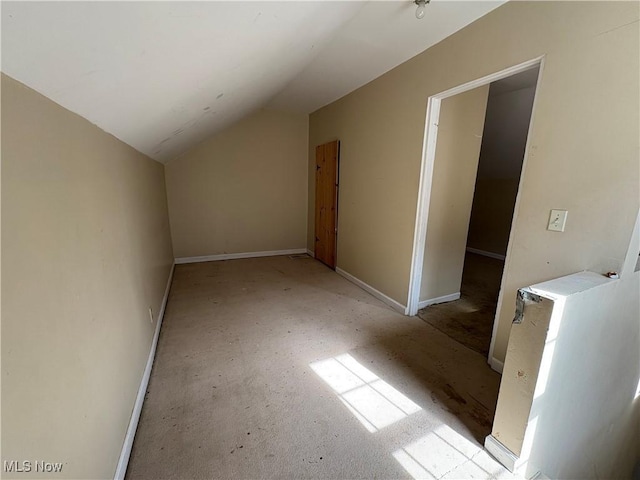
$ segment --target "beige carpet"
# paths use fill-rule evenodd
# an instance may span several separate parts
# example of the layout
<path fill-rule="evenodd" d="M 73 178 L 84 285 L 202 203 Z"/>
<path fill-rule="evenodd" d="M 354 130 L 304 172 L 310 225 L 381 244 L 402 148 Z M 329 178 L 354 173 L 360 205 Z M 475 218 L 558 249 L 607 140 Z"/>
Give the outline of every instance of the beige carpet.
<path fill-rule="evenodd" d="M 283 478 L 369 479 L 376 478 L 514 478 L 482 449 L 481 443 L 490 430 L 500 377 L 487 366 L 485 358 L 455 342 L 416 317 L 402 316 L 311 258 L 272 257 L 177 266 L 149 386 L 128 469 L 127 479 L 196 478 L 246 479 Z"/>
<path fill-rule="evenodd" d="M 458 342 L 485 356 L 488 355 L 500 286 L 504 265 L 503 261 L 467 252 L 465 259 L 461 289 L 461 296 L 460 300 L 429 306 L 419 311 L 418 316 L 431 325 Z"/>

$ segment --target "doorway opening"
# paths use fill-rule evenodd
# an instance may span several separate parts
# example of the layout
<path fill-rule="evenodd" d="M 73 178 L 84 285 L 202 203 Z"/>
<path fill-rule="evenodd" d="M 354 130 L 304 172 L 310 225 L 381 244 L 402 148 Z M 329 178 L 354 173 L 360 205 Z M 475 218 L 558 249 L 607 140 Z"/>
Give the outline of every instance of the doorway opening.
<path fill-rule="evenodd" d="M 416 315 L 462 344 L 488 357 L 491 367 L 500 372 L 501 362 L 493 361 L 492 350 L 501 300 L 500 293 L 505 264 L 509 258 L 510 234 L 513 220 L 517 215 L 518 193 L 526 157 L 526 146 L 534 107 L 536 86 L 541 72 L 542 57 L 438 94 L 429 98 L 412 262 L 407 314 Z"/>

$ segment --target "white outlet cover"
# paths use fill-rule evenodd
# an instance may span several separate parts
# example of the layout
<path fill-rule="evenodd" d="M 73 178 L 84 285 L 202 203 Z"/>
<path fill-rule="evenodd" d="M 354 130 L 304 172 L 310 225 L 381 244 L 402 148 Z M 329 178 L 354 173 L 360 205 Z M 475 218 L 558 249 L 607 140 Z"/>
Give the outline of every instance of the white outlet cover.
<path fill-rule="evenodd" d="M 553 231 L 564 232 L 565 228 L 568 211 L 566 210 L 560 210 L 552 209 L 550 213 L 549 221 L 547 229 Z"/>

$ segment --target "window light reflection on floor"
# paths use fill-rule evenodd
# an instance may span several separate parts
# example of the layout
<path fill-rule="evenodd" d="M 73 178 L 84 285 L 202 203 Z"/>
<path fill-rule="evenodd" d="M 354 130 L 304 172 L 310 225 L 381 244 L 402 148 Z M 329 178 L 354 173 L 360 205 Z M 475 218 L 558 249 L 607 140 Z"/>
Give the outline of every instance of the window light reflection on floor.
<path fill-rule="evenodd" d="M 410 415 L 421 410 L 419 406 L 358 362 L 349 353 L 309 364 L 311 368 L 334 390 L 344 404 L 369 432 L 373 433 Z"/>
<path fill-rule="evenodd" d="M 456 432 L 448 426 L 443 424 L 416 441 L 394 452 L 393 456 L 414 479 L 423 479 L 430 480 L 440 478 L 448 479 L 463 478 L 501 478 L 508 479 L 519 478 L 506 470 L 480 447 Z"/>

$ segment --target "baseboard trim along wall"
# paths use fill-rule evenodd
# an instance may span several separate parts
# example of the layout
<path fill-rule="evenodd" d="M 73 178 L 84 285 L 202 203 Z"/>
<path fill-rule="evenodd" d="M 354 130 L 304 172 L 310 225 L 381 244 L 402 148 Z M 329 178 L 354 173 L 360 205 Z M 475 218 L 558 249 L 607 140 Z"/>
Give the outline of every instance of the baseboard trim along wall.
<path fill-rule="evenodd" d="M 494 357 L 490 357 L 488 362 L 491 368 L 495 371 L 501 374 L 503 373 L 504 365 L 504 363 L 498 360 Z"/>
<path fill-rule="evenodd" d="M 142 408 L 147 389 L 154 360 L 159 336 L 172 281 L 175 267 L 175 262 L 171 268 L 164 295 L 159 313 L 156 322 L 156 327 L 149 355 L 138 392 L 127 431 L 117 467 L 114 476 L 114 480 L 123 480 L 125 476 Z"/>
<path fill-rule="evenodd" d="M 347 272 L 341 269 L 336 267 L 335 271 L 340 275 L 372 295 L 380 300 L 395 310 L 404 315 L 406 310 L 406 306 L 401 304 L 383 293 L 354 276 Z"/>
<path fill-rule="evenodd" d="M 309 249 L 307 249 L 306 252 L 310 257 L 315 258 L 315 252 Z"/>
<path fill-rule="evenodd" d="M 519 458 L 492 435 L 488 435 L 485 439 L 484 445 L 486 450 L 497 460 L 504 466 L 512 472 L 519 467 Z"/>
<path fill-rule="evenodd" d="M 421 301 L 417 304 L 419 309 L 425 308 L 427 306 L 442 303 L 458 300 L 461 295 L 459 291 L 455 293 L 434 298 Z"/>
<path fill-rule="evenodd" d="M 186 257 L 175 258 L 175 264 L 183 264 L 226 260 L 276 256 L 298 254 L 302 254 L 309 253 L 305 247 L 300 249 L 277 250 L 273 251 L 247 252 L 240 253 L 224 254 L 202 256 Z"/>
<path fill-rule="evenodd" d="M 474 253 L 480 255 L 504 261 L 506 257 L 505 255 L 495 253 L 470 247 L 466 247 L 466 251 L 470 253 Z"/>

